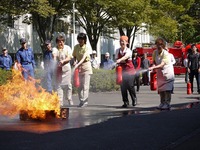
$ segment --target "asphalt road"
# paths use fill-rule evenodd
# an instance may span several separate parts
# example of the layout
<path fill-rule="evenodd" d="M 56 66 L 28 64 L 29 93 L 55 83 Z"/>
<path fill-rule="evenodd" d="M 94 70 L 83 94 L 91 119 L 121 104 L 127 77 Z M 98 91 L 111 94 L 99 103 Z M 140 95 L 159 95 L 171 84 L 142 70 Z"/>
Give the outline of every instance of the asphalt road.
<path fill-rule="evenodd" d="M 14 118 L 0 117 L 0 149 L 5 150 L 54 150 L 77 150 L 81 149 L 92 150 L 133 150 L 131 149 L 140 150 L 177 149 L 178 150 L 190 149 L 194 150 L 200 148 L 199 140 L 200 136 L 200 119 L 199 95 L 195 93 L 191 95 L 187 95 L 186 87 L 183 76 L 177 76 L 176 79 L 174 93 L 172 97 L 172 109 L 169 111 L 158 111 L 155 107 L 159 105 L 159 96 L 156 91 L 150 91 L 149 86 L 141 86 L 141 91 L 137 93 L 138 99 L 138 105 L 135 107 L 130 107 L 126 109 L 119 108 L 122 104 L 120 91 L 100 93 L 90 93 L 89 102 L 89 106 L 84 108 L 78 108 L 77 106 L 79 102 L 77 95 L 73 96 L 75 106 L 69 108 L 69 118 L 64 120 L 52 118 L 52 119 L 44 121 L 37 121 L 33 120 L 25 121 L 20 121 L 18 115 Z"/>

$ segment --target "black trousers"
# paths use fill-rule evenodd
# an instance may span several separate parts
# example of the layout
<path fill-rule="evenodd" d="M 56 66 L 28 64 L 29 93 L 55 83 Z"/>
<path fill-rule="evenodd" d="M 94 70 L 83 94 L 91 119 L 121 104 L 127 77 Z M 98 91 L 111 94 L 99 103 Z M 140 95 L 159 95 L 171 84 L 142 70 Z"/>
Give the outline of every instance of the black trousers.
<path fill-rule="evenodd" d="M 128 91 L 129 93 L 133 104 L 134 103 L 138 100 L 137 99 L 135 89 L 134 87 L 135 77 L 134 75 L 123 74 L 123 75 L 122 79 L 123 77 L 122 83 L 120 87 L 121 89 L 122 99 L 124 103 L 128 103 L 129 105 L 128 95 Z"/>
<path fill-rule="evenodd" d="M 197 92 L 200 92 L 199 87 L 199 76 L 198 69 L 194 70 L 190 70 L 189 77 L 189 78 L 191 85 L 191 90 L 193 93 L 193 82 L 194 76 L 195 76 L 197 84 Z"/>
<path fill-rule="evenodd" d="M 137 93 L 140 89 L 140 74 L 136 74 L 138 75 L 135 75 L 135 81 L 137 89 Z"/>

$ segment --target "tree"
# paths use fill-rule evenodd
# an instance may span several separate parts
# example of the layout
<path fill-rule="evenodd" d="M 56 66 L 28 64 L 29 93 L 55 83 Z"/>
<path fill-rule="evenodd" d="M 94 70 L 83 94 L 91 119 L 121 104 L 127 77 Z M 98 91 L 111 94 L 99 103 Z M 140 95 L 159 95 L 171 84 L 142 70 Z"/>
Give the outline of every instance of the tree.
<path fill-rule="evenodd" d="M 68 13 L 69 15 L 69 11 L 67 11 L 69 6 L 70 0 L 58 0 L 54 1 L 50 0 L 47 0 L 46 3 L 48 3 L 48 4 L 52 11 L 45 14 L 41 13 L 40 9 L 37 10 L 39 11 L 32 11 L 30 12 L 32 15 L 31 19 L 34 27 L 36 30 L 39 36 L 41 43 L 45 43 L 43 42 L 47 39 L 52 40 L 54 32 L 56 31 L 56 25 L 59 21 L 60 18 L 65 17 L 66 17 Z M 37 7 L 37 4 L 34 3 L 34 6 Z M 62 22 L 61 19 L 60 21 Z M 42 44 L 41 46 L 43 46 Z"/>
<path fill-rule="evenodd" d="M 185 20 L 184 21 L 181 25 L 182 25 L 181 27 L 183 35 L 183 38 L 187 44 L 192 43 L 196 43 L 200 42 L 200 24 L 199 26 L 200 20 L 200 7 L 199 9 L 200 4 L 200 0 L 194 0 L 191 6 L 187 11 L 186 13 L 187 13 L 186 17 L 184 19 L 182 16 L 181 20 L 182 19 L 181 21 Z"/>
<path fill-rule="evenodd" d="M 120 35 L 127 35 L 129 38 L 129 45 L 131 49 L 132 49 L 135 37 L 136 37 L 136 32 L 142 27 L 142 23 L 144 23 L 148 22 L 148 16 L 150 9 L 150 5 L 148 1 L 144 0 L 133 0 L 135 1 L 129 0 L 124 1 L 120 0 L 117 0 L 112 2 L 112 8 L 108 10 L 109 12 L 107 13 L 111 16 L 112 16 L 112 26 L 118 28 Z M 132 38 L 132 43 L 130 43 L 130 39 Z"/>
<path fill-rule="evenodd" d="M 150 25 L 150 33 L 156 36 L 161 36 L 167 40 L 169 42 L 173 42 L 178 39 L 179 40 L 183 40 L 183 25 L 189 24 L 188 25 L 192 22 L 192 17 L 191 19 L 186 13 L 187 11 L 190 7 L 193 1 L 194 0 L 181 0 L 173 1 L 175 0 L 168 1 L 164 0 L 158 1 L 154 0 L 156 1 L 152 1 L 151 4 L 153 11 L 152 15 L 150 15 L 152 21 Z M 190 20 L 191 22 L 186 22 Z"/>
<path fill-rule="evenodd" d="M 110 26 L 110 22 L 111 16 L 108 15 L 106 10 L 109 9 L 109 1 L 107 0 L 78 0 L 76 3 L 76 8 L 78 11 L 76 14 L 76 19 L 78 22 L 80 26 L 84 28 L 88 36 L 91 46 L 93 50 L 97 50 L 97 45 L 100 35 L 106 30 L 107 30 L 106 33 L 110 32 L 112 31 L 108 30 Z"/>
<path fill-rule="evenodd" d="M 13 0 L 6 0 L 8 1 L 3 1 L 3 5 L 0 9 L 0 16 L 11 16 L 12 20 L 19 17 L 20 16 L 26 14 L 30 14 L 32 15 L 27 15 L 23 21 L 23 23 L 31 24 L 32 23 L 38 34 L 41 42 L 42 44 L 47 39 L 52 40 L 54 32 L 55 32 L 56 28 L 56 24 L 60 21 L 59 18 L 66 17 L 66 16 L 69 12 L 68 10 L 67 12 L 70 2 L 70 0 L 54 0 L 56 1 L 50 0 L 17 0 L 19 1 Z M 43 45 L 41 45 L 41 46 L 43 50 Z"/>
<path fill-rule="evenodd" d="M 132 50 L 132 48 L 137 31 L 143 28 L 144 24 L 146 28 L 146 32 L 148 32 L 152 35 L 156 37 L 156 36 L 160 36 L 164 38 L 169 42 L 171 42 L 177 39 L 178 35 L 176 34 L 180 31 L 178 30 L 179 26 L 179 19 L 182 13 L 189 8 L 190 5 L 192 0 L 186 2 L 186 0 L 180 1 L 181 0 L 176 1 L 160 0 L 159 1 L 155 0 L 133 0 L 135 1 L 129 0 L 124 1 L 120 0 L 115 0 L 117 1 L 113 2 L 113 7 L 110 12 L 110 15 L 113 16 L 113 20 L 114 24 L 119 30 L 120 35 L 126 35 L 131 39 L 132 37 L 132 43 L 130 43 L 130 47 Z"/>

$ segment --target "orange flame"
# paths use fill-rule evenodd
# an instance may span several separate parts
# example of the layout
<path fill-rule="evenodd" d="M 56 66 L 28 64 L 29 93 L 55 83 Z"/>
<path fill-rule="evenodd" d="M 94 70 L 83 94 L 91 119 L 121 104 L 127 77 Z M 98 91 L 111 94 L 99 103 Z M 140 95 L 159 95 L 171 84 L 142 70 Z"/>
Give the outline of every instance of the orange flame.
<path fill-rule="evenodd" d="M 3 115 L 13 117 L 18 114 L 22 110 L 28 111 L 28 116 L 34 119 L 40 118 L 41 119 L 45 119 L 45 111 L 48 110 L 54 110 L 55 113 L 57 118 L 59 117 L 60 113 L 60 108 L 59 99 L 57 95 L 57 93 L 53 92 L 53 94 L 50 94 L 46 92 L 45 91 L 40 85 L 36 85 L 39 83 L 39 80 L 33 80 L 25 82 L 23 77 L 20 71 L 16 70 L 12 70 L 13 75 L 12 78 L 7 84 L 0 86 L 0 114 Z"/>

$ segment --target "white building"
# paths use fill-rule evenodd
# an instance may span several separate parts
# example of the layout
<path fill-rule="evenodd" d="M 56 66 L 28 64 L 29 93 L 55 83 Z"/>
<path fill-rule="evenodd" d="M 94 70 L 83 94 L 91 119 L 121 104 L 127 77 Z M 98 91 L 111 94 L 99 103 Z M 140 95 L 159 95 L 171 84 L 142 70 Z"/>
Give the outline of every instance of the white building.
<path fill-rule="evenodd" d="M 18 49 L 20 48 L 20 44 L 19 41 L 22 37 L 27 39 L 27 42 L 29 46 L 33 48 L 34 53 L 41 54 L 42 56 L 42 51 L 40 45 L 41 44 L 38 35 L 36 31 L 33 31 L 33 27 L 30 23 L 30 25 L 23 23 L 24 17 L 27 15 L 24 15 L 14 22 L 14 27 L 12 28 L 8 28 L 1 34 L 0 35 L 0 46 L 6 46 L 8 49 L 9 53 L 15 54 Z M 100 62 L 101 58 L 100 56 L 101 56 L 107 52 L 109 52 L 112 59 L 113 59 L 115 52 L 116 49 L 120 46 L 119 43 L 119 37 L 120 37 L 119 33 L 117 33 L 112 36 L 116 38 L 117 39 L 109 39 L 102 36 L 100 38 L 97 47 L 97 55 L 99 59 Z M 133 47 L 138 47 L 142 46 L 142 43 L 150 43 L 150 37 L 148 33 L 146 31 L 145 33 L 146 29 L 147 28 L 143 27 L 137 32 Z M 66 44 L 72 47 L 72 43 L 77 44 L 77 39 L 76 41 L 77 34 L 81 32 L 86 32 L 82 29 L 84 28 L 76 27 L 76 30 L 75 35 L 72 33 L 66 35 Z M 92 50 L 89 41 L 87 42 L 91 53 L 92 53 Z M 69 22 L 70 18 L 61 18 L 65 21 Z M 55 43 L 55 38 L 53 41 L 53 46 Z M 59 33 L 55 33 L 55 35 L 57 34 Z M 76 39 L 75 40 L 75 41 L 72 40 Z"/>

